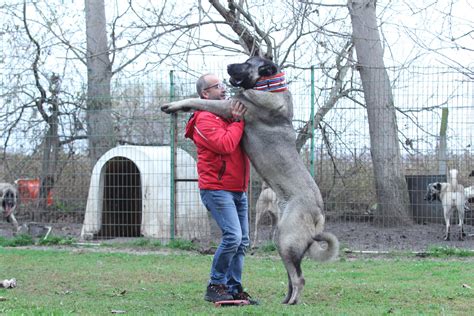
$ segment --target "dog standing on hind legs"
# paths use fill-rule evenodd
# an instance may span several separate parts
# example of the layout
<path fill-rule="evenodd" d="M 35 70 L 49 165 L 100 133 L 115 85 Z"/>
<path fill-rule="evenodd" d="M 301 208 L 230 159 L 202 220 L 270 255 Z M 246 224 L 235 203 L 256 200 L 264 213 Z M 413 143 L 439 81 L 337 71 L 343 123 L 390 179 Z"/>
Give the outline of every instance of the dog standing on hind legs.
<path fill-rule="evenodd" d="M 442 205 L 446 227 L 445 240 L 450 240 L 450 218 L 455 208 L 458 212 L 460 232 L 458 240 L 463 240 L 466 235 L 464 231 L 464 214 L 466 198 L 464 187 L 458 183 L 457 178 L 458 171 L 454 169 L 449 170 L 448 182 L 437 182 L 428 184 L 427 192 L 424 200 L 432 201 L 439 200 L 442 204 Z"/>
<path fill-rule="evenodd" d="M 288 90 L 284 75 L 276 64 L 267 59 L 255 56 L 242 63 L 228 65 L 227 71 L 232 85 L 243 89 L 229 100 L 186 99 L 165 104 L 160 108 L 167 113 L 174 113 L 179 111 L 204 110 L 226 118 L 231 118 L 231 103 L 237 100 L 244 104 L 247 110 L 244 117 L 245 125 L 242 143 L 244 149 L 256 170 L 262 178 L 272 189 L 284 207 L 282 217 L 279 221 L 275 238 L 280 256 L 285 266 L 288 277 L 288 293 L 282 303 L 287 304 L 297 304 L 304 286 L 304 279 L 301 267 L 301 261 L 305 255 L 324 261 L 330 260 L 337 256 L 339 248 L 337 237 L 324 231 L 324 205 L 320 191 L 296 149 L 296 135 L 292 123 L 293 107 L 291 94 Z M 325 250 L 319 246 L 320 241 L 327 243 Z"/>

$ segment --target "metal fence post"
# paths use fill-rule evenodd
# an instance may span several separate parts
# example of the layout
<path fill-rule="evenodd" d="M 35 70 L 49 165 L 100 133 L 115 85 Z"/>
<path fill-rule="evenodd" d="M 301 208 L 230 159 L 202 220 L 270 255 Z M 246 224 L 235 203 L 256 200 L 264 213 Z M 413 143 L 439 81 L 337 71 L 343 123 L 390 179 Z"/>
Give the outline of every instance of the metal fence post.
<path fill-rule="evenodd" d="M 313 178 L 314 178 L 315 173 L 314 162 L 314 127 L 315 129 L 314 122 L 314 118 L 315 96 L 315 84 L 314 75 L 315 71 L 314 66 L 311 66 L 311 119 L 311 132 L 310 153 L 310 173 Z"/>
<path fill-rule="evenodd" d="M 173 113 L 171 116 L 170 131 L 170 190 L 170 239 L 173 240 L 175 239 L 175 227 L 176 205 L 176 187 L 175 183 L 176 173 L 177 134 L 176 132 L 177 128 L 177 113 Z M 171 70 L 169 75 L 170 83 L 170 88 L 169 101 L 173 101 L 175 92 L 174 81 L 174 72 L 175 71 Z"/>
<path fill-rule="evenodd" d="M 446 134 L 448 122 L 448 115 L 449 111 L 447 107 L 442 109 L 442 114 L 440 132 L 439 138 L 438 157 L 438 163 L 439 175 L 446 175 L 447 173 L 447 136 Z"/>

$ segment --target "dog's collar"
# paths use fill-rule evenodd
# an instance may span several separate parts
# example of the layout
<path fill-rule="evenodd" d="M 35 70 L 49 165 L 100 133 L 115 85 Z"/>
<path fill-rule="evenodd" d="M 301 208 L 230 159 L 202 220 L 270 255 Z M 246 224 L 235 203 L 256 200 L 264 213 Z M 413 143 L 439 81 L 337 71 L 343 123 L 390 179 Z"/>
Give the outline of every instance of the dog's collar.
<path fill-rule="evenodd" d="M 270 92 L 279 92 L 288 91 L 288 86 L 285 79 L 285 74 L 282 72 L 275 75 L 266 77 L 261 77 L 256 83 L 253 89 L 256 90 Z"/>

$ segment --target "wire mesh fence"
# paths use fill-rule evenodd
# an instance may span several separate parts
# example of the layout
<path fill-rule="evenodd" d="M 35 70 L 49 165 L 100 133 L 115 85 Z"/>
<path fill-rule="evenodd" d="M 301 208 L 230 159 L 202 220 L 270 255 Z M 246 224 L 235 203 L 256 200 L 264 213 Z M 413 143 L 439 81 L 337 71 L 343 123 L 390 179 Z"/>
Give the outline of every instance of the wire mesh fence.
<path fill-rule="evenodd" d="M 25 107 L 21 114 L 14 109 L 22 107 L 21 98 L 3 108 L 1 117 L 5 128 L 2 134 L 3 150 L 0 182 L 13 183 L 19 191 L 19 204 L 14 213 L 22 232 L 29 232 L 34 225 L 52 226 L 55 234 L 72 236 L 79 239 L 100 239 L 142 237 L 155 238 L 166 241 L 177 238 L 206 242 L 218 241 L 220 233 L 200 201 L 197 181 L 195 148 L 191 141 L 184 138 L 184 128 L 190 113 L 181 113 L 174 117 L 160 112 L 159 106 L 166 101 L 195 96 L 196 75 L 174 70 L 132 82 L 125 79 L 116 80 L 113 85 L 109 118 L 113 119 L 115 147 L 106 149 L 98 161 L 90 161 L 87 137 L 76 137 L 74 141 L 66 141 L 73 135 L 87 135 L 87 114 L 83 103 L 60 102 L 63 115 L 58 122 L 56 151 L 49 145 L 52 137 L 48 132 L 48 124 L 30 107 Z M 372 130 L 361 83 L 355 71 L 336 91 L 330 89 L 335 85 L 334 77 L 325 75 L 337 71 L 333 69 L 310 69 L 298 72 L 287 70 L 287 77 L 293 97 L 293 124 L 299 138 L 305 139 L 299 153 L 321 190 L 325 206 L 327 230 L 332 231 L 341 239 L 342 244 L 355 249 L 416 249 L 432 244 L 443 243 L 444 219 L 441 203 L 424 201 L 427 185 L 432 182 L 445 182 L 448 170 L 454 168 L 459 171 L 458 182 L 467 187 L 474 185 L 474 178 L 469 177 L 474 169 L 472 146 L 474 127 L 473 82 L 463 75 L 450 69 L 413 67 L 409 69 L 388 69 L 398 132 L 399 170 L 405 178 L 409 198 L 406 215 L 413 226 L 394 226 L 390 224 L 391 213 L 381 215 L 374 170 L 373 134 L 385 132 Z M 281 214 L 281 206 L 275 196 L 262 194 L 262 179 L 252 170 L 249 197 L 252 244 L 256 246 L 271 242 L 276 224 Z M 453 241 L 451 245 L 473 248 L 473 216 L 466 198 L 465 227 L 468 236 L 463 243 Z M 1 235 L 12 236 L 11 224 L 3 220 L 0 227 Z M 223 66 L 214 71 L 224 79 Z M 78 99 L 83 100 L 79 88 Z M 97 135 L 106 138 L 113 135 Z M 229 85 L 230 94 L 235 93 Z"/>

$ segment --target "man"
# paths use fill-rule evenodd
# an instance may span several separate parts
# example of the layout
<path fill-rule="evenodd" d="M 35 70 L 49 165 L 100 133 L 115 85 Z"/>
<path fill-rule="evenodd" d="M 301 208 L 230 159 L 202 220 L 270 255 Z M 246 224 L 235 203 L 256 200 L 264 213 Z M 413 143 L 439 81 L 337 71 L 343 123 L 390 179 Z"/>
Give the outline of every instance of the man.
<path fill-rule="evenodd" d="M 227 300 L 250 300 L 251 303 L 256 304 L 243 289 L 241 280 L 245 254 L 249 241 L 248 206 L 246 191 L 248 186 L 250 170 L 249 160 L 240 145 L 240 141 L 244 130 L 243 116 L 246 110 L 242 103 L 236 102 L 232 107 L 232 119 L 225 119 L 209 112 L 203 111 L 196 111 L 187 123 L 185 136 L 193 140 L 197 148 L 198 161 L 197 163 L 199 188 L 202 201 L 222 231 L 222 238 L 214 256 L 210 273 L 210 278 L 206 291 L 205 300 L 212 302 Z M 215 74 L 205 74 L 199 78 L 196 84 L 197 92 L 202 99 L 223 100 L 226 96 L 226 87 Z"/>

